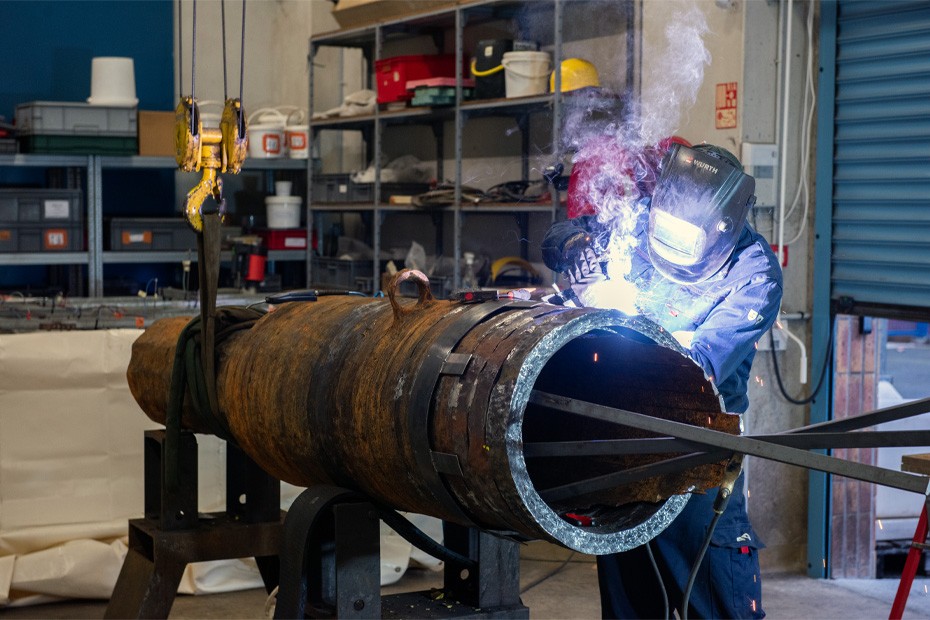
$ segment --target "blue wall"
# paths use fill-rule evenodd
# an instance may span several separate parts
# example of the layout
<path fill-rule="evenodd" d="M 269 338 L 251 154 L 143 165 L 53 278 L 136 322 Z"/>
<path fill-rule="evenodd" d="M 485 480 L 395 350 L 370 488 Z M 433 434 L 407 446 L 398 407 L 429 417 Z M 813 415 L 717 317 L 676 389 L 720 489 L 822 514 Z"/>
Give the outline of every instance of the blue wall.
<path fill-rule="evenodd" d="M 124 56 L 133 58 L 139 110 L 174 110 L 173 3 L 168 0 L 0 0 L 0 115 L 12 122 L 17 104 L 36 100 L 83 102 L 90 96 L 92 58 L 99 56 Z M 139 210 L 162 211 L 167 215 L 172 213 L 174 197 L 172 172 L 150 171 L 145 180 L 108 178 L 104 206 L 108 214 Z M 46 277 L 47 267 L 5 267 L 0 270 L 0 288 L 41 288 Z M 44 171 L 40 169 L 0 169 L 0 185 L 44 186 Z M 110 267 L 107 272 L 120 272 L 119 268 Z"/>
<path fill-rule="evenodd" d="M 171 0 L 0 0 L 0 56 L 3 60 L 0 70 L 0 114 L 12 121 L 16 104 L 36 100 L 59 101 L 85 101 L 90 95 L 92 57 L 98 56 L 124 56 L 133 57 L 139 109 L 172 110 L 174 106 L 173 13 Z"/>

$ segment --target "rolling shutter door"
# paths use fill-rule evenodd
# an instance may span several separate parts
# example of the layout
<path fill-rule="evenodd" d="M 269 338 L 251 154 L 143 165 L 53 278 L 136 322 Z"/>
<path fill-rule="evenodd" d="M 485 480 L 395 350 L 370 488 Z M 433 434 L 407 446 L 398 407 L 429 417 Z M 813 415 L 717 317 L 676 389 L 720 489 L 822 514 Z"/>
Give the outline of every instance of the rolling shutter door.
<path fill-rule="evenodd" d="M 891 317 L 906 314 L 930 315 L 930 3 L 923 1 L 841 0 L 838 4 L 836 38 L 836 63 L 831 298 L 843 312 Z"/>

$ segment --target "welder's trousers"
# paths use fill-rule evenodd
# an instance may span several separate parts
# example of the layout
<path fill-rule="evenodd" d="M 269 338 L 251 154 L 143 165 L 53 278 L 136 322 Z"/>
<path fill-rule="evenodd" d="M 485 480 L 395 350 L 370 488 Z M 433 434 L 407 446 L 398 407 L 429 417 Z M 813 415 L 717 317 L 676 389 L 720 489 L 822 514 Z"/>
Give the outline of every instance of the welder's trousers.
<path fill-rule="evenodd" d="M 728 506 L 718 523 L 690 594 L 688 618 L 763 618 L 758 552 L 763 546 L 750 525 L 743 492 L 744 480 L 742 474 L 738 479 Z M 664 613 L 662 588 L 643 545 L 627 552 L 597 557 L 598 574 L 603 618 L 662 618 Z M 704 540 L 713 515 L 712 507 L 718 489 L 711 489 L 705 494 L 693 494 L 680 515 L 658 536 L 650 542 L 669 600 L 669 615 L 674 608 L 680 611 L 689 575 Z"/>

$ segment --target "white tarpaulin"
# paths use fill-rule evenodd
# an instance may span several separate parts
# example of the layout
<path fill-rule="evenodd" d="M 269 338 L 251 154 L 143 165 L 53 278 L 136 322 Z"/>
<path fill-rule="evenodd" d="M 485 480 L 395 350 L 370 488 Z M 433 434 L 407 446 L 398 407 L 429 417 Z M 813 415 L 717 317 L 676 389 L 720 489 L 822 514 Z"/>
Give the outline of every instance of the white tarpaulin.
<path fill-rule="evenodd" d="M 129 392 L 126 376 L 132 345 L 141 330 L 113 330 L 0 334 L 0 606 L 32 604 L 60 598 L 109 598 L 127 550 L 128 519 L 143 516 L 143 432 L 160 427 L 143 414 Z M 178 590 L 182 593 L 210 593 L 263 586 L 253 559 L 190 564 Z M 225 443 L 214 437 L 198 435 L 199 508 L 203 513 L 225 509 Z M 410 545 L 389 531 L 382 535 L 382 584 L 392 583 L 404 574 L 411 556 Z M 441 535 L 437 519 L 413 516 L 417 524 L 438 539 Z M 286 509 L 302 489 L 286 484 L 282 486 L 282 507 Z M 436 569 L 439 563 L 413 549 L 414 562 Z"/>

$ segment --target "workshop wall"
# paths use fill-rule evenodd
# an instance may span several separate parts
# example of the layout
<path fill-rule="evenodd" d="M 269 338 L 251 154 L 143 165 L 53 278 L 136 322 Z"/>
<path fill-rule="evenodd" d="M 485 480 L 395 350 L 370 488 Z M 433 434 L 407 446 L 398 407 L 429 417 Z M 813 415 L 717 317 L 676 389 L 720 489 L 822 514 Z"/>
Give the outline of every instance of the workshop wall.
<path fill-rule="evenodd" d="M 37 100 L 66 101 L 85 101 L 90 95 L 92 58 L 98 56 L 128 56 L 134 59 L 137 95 L 140 109 L 170 109 L 174 104 L 171 85 L 174 75 L 171 61 L 173 33 L 171 3 L 157 0 L 140 0 L 130 3 L 95 0 L 76 2 L 65 0 L 51 0 L 43 2 L 5 2 L 0 23 L 0 53 L 5 60 L 0 90 L 0 115 L 12 120 L 17 103 Z"/>

